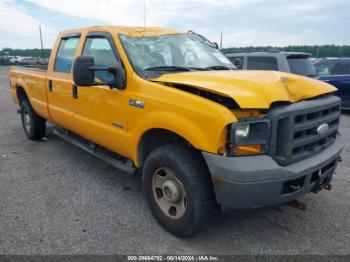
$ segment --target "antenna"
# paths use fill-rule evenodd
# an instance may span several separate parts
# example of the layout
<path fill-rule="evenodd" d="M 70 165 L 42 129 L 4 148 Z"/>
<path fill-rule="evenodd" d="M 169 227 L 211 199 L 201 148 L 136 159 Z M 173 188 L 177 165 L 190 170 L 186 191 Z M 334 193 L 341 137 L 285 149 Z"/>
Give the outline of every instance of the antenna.
<path fill-rule="evenodd" d="M 144 24 L 144 29 L 145 31 L 146 23 L 146 0 L 144 0 L 143 3 L 143 18 L 144 22 L 143 20 Z"/>
<path fill-rule="evenodd" d="M 41 44 L 41 56 L 43 59 L 44 53 L 43 43 L 42 36 L 41 25 L 39 25 L 40 40 Z"/>

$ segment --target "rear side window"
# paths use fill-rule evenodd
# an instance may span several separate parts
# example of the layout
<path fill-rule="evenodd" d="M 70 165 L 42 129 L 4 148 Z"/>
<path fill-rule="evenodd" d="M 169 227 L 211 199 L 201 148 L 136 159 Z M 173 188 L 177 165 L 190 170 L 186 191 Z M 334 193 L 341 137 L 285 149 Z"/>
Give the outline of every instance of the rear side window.
<path fill-rule="evenodd" d="M 335 63 L 333 74 L 336 75 L 346 75 L 350 74 L 350 63 L 346 62 Z"/>
<path fill-rule="evenodd" d="M 228 57 L 231 62 L 235 65 L 237 69 L 243 69 L 243 57 L 241 56 L 237 56 L 233 57 Z"/>
<path fill-rule="evenodd" d="M 79 41 L 79 37 L 73 37 L 69 38 L 64 38 L 61 40 L 59 48 L 56 57 L 54 71 L 58 72 L 69 73 L 70 73 L 76 48 Z"/>
<path fill-rule="evenodd" d="M 90 56 L 94 58 L 94 62 L 96 66 L 100 66 L 115 67 L 119 64 L 116 56 L 109 41 L 104 37 L 88 37 L 85 43 L 83 52 L 83 56 Z M 103 81 L 112 81 L 114 77 L 112 74 L 104 71 L 97 71 L 94 76 Z"/>
<path fill-rule="evenodd" d="M 247 69 L 250 70 L 272 70 L 277 71 L 278 69 L 277 61 L 276 58 L 272 57 L 248 57 Z"/>

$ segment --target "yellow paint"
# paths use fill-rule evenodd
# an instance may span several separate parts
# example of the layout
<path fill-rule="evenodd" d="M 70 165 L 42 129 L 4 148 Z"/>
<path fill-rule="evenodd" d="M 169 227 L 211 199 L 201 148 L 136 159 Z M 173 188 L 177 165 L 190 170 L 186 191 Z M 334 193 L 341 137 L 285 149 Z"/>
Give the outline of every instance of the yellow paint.
<path fill-rule="evenodd" d="M 253 116 L 258 117 L 265 117 L 259 109 L 268 109 L 273 102 L 283 101 L 292 103 L 305 99 L 332 92 L 337 89 L 329 85 L 313 79 L 280 72 L 249 71 L 205 71 L 166 74 L 152 80 L 146 80 L 140 77 L 134 72 L 119 40 L 118 34 L 123 34 L 131 36 L 149 36 L 184 33 L 176 30 L 159 28 L 99 26 L 95 27 L 71 30 L 60 33 L 53 48 L 47 73 L 25 69 L 14 69 L 10 71 L 12 93 L 14 101 L 18 103 L 16 88 L 20 86 L 25 90 L 35 111 L 47 120 L 67 128 L 119 154 L 132 159 L 137 166 L 139 165 L 138 146 L 144 134 L 153 129 L 165 129 L 173 132 L 184 138 L 196 148 L 207 152 L 223 154 L 227 136 L 226 127 L 241 117 Z M 80 33 L 81 37 L 74 57 L 81 55 L 86 34 L 94 31 L 109 32 L 112 36 L 122 59 L 127 75 L 127 87 L 123 90 L 110 89 L 106 86 L 78 87 L 78 99 L 72 99 L 72 73 L 67 74 L 54 72 L 54 62 L 60 39 L 63 35 L 74 33 Z M 230 110 L 224 106 L 199 96 L 169 86 L 169 82 L 187 85 L 233 98 L 241 109 Z M 128 103 L 130 99 L 144 101 L 144 108 L 132 107 Z M 53 93 L 47 92 L 47 79 L 51 79 L 53 83 Z M 117 123 L 119 127 L 112 124 Z"/>
<path fill-rule="evenodd" d="M 335 87 L 320 81 L 306 77 L 282 72 L 266 71 L 233 71 L 224 70 L 220 71 L 202 71 L 179 73 L 165 74 L 154 80 L 160 82 L 184 84 L 231 97 L 239 104 L 241 108 L 247 108 L 268 109 L 273 102 L 282 101 L 293 103 L 304 99 L 336 91 Z"/>

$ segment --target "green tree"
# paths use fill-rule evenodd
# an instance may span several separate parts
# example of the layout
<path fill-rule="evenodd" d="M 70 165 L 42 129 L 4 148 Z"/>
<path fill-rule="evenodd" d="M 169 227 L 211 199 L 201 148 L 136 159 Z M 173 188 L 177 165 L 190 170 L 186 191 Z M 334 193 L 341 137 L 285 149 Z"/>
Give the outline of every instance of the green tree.
<path fill-rule="evenodd" d="M 222 51 L 225 53 L 248 52 L 259 51 L 284 51 L 301 52 L 310 53 L 314 57 L 318 58 L 331 57 L 350 57 L 350 45 L 304 45 L 294 46 L 289 46 L 282 47 L 268 46 L 259 46 L 255 47 L 251 46 L 247 47 L 240 47 L 238 48 L 234 47 L 224 48 Z"/>

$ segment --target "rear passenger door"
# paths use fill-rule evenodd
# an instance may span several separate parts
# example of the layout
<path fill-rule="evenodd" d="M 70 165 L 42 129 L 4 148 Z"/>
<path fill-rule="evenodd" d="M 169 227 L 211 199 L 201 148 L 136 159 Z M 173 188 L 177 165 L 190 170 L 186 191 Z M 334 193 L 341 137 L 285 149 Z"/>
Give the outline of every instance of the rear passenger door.
<path fill-rule="evenodd" d="M 127 121 L 125 109 L 128 104 L 128 100 L 126 96 L 126 90 L 116 89 L 112 89 L 106 85 L 98 85 L 89 87 L 78 86 L 75 101 L 75 108 L 74 121 L 77 128 L 77 133 L 92 141 L 126 157 L 126 151 L 125 142 L 127 139 Z M 102 32 L 94 32 L 88 34 L 85 41 L 81 55 L 93 57 L 96 66 L 100 66 L 117 67 L 121 62 L 118 51 L 115 45 L 113 38 L 110 34 Z M 95 81 L 105 82 L 112 79 L 114 75 L 104 72 L 95 72 Z"/>
<path fill-rule="evenodd" d="M 48 71 L 48 82 L 47 86 L 48 90 L 48 106 L 51 117 L 54 122 L 70 130 L 74 130 L 73 119 L 74 102 L 72 96 L 72 88 L 73 84 L 72 73 L 72 65 L 80 38 L 80 34 L 74 34 L 72 35 L 62 37 L 58 46 L 54 63 L 50 67 Z"/>

